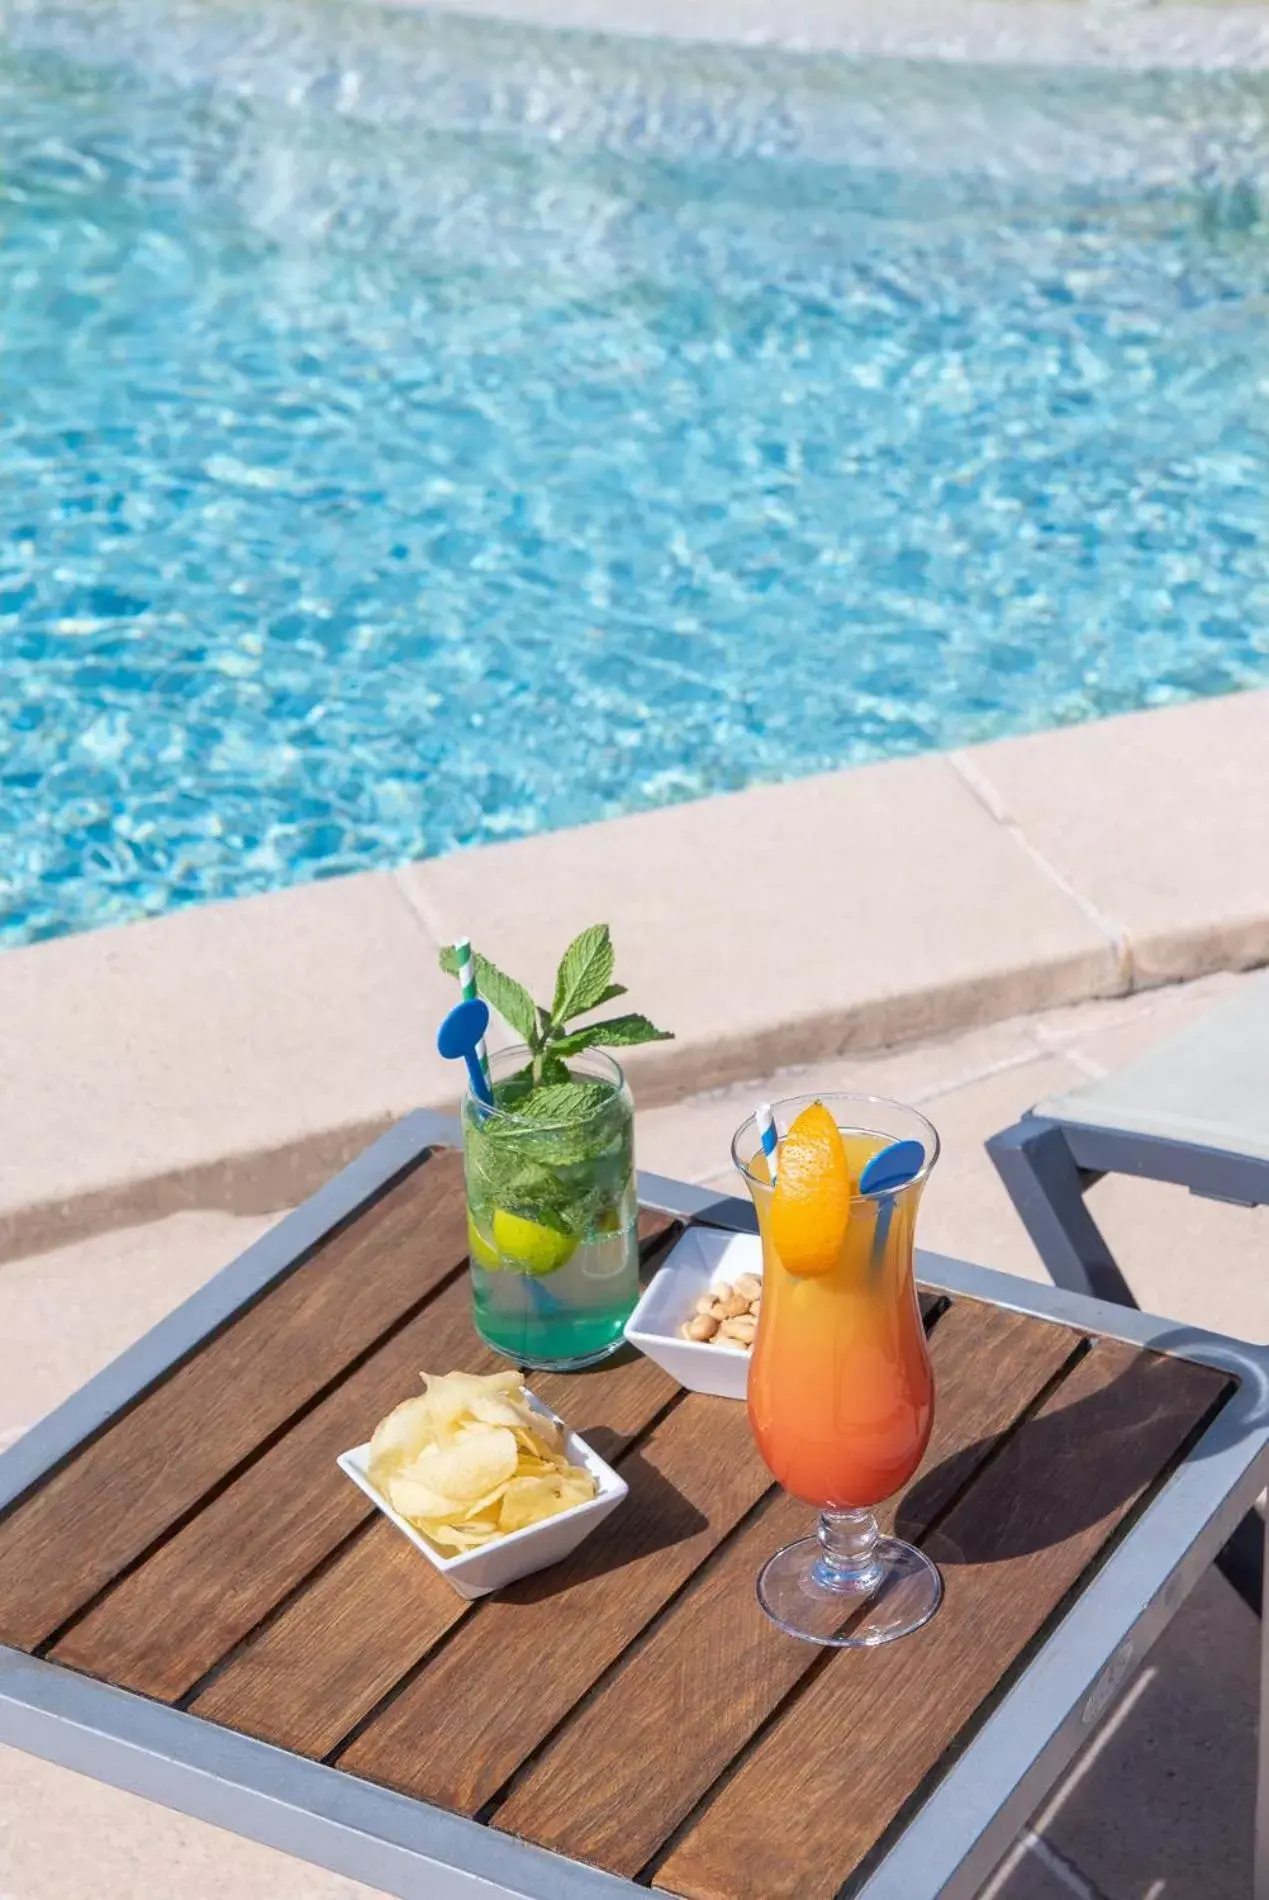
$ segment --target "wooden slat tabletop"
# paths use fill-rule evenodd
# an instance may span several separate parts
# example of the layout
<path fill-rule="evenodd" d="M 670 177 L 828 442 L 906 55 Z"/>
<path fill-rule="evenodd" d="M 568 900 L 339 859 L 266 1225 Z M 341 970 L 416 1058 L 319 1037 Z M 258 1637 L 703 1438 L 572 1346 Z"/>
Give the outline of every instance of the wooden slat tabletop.
<path fill-rule="evenodd" d="M 472 1329 L 465 1275 L 466 1223 L 458 1159 L 440 1154 L 410 1170 L 0 1519 L 0 1640 L 688 1900 L 825 1900 L 858 1884 L 918 1798 L 934 1784 L 1128 1522 L 1160 1486 L 1230 1391 L 1223 1373 L 963 1298 L 925 1306 L 937 1383 L 937 1426 L 921 1473 L 881 1517 L 939 1557 L 945 1604 L 924 1631 L 877 1651 L 826 1652 L 783 1636 L 756 1609 L 753 1579 L 767 1554 L 811 1525 L 813 1514 L 776 1491 L 754 1450 L 743 1405 L 684 1393 L 652 1363 L 628 1354 L 593 1372 L 533 1377 L 534 1388 L 624 1474 L 630 1497 L 568 1561 L 474 1605 L 458 1598 L 333 1463 L 415 1384 L 418 1369 L 494 1369 Z M 640 1223 L 646 1267 L 660 1260 L 680 1230 L 652 1212 Z"/>

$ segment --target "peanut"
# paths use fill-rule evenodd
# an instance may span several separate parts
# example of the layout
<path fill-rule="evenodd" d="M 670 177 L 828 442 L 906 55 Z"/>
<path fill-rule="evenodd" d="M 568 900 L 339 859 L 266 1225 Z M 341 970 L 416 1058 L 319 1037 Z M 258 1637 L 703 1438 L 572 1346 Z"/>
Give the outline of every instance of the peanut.
<path fill-rule="evenodd" d="M 754 1343 L 761 1307 L 762 1281 L 754 1274 L 741 1274 L 732 1286 L 723 1286 L 701 1296 L 695 1301 L 693 1313 L 679 1330 L 682 1337 L 701 1343 L 724 1344 L 747 1351 Z"/>
<path fill-rule="evenodd" d="M 746 1347 L 752 1346 L 756 1331 L 756 1322 L 751 1316 L 745 1315 L 726 1320 L 719 1330 L 719 1338 Z"/>

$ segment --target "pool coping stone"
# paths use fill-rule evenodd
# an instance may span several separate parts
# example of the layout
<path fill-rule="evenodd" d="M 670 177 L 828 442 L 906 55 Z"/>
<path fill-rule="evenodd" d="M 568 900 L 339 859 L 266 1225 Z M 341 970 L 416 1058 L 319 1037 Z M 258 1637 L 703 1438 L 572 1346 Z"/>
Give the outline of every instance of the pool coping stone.
<path fill-rule="evenodd" d="M 1269 7 L 1230 0 L 986 0 L 891 0 L 883 7 L 870 0 L 698 0 L 689 8 L 674 0 L 552 0 L 386 0 L 404 10 L 424 9 L 560 31 L 633 37 L 721 47 L 771 47 L 799 54 L 826 54 L 858 59 L 925 61 L 1014 67 L 1093 68 L 1128 71 L 1255 71 L 1269 68 Z"/>
<path fill-rule="evenodd" d="M 1258 691 L 744 791 L 376 872 L 362 873 L 8 951 L 0 955 L 0 1261 L 196 1205 L 260 1214 L 295 1202 L 410 1106 L 454 1107 L 459 1078 L 434 1052 L 435 1025 L 455 994 L 435 965 L 438 944 L 464 933 L 524 980 L 545 990 L 567 936 L 589 922 L 610 921 L 630 1002 L 679 1034 L 676 1041 L 629 1052 L 637 1101 L 648 1108 L 791 1066 L 928 1038 L 1038 1010 L 1269 961 L 1269 691 Z"/>

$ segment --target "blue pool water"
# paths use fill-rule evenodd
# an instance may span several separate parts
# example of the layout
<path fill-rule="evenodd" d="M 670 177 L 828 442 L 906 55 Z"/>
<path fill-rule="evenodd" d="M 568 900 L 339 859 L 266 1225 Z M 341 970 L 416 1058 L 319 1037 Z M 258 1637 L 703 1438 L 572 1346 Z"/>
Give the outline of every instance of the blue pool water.
<path fill-rule="evenodd" d="M 1269 93 L 1252 78 L 948 72 L 571 39 L 325 3 L 0 0 L 0 939 L 20 940 L 739 786 L 1269 681 Z"/>

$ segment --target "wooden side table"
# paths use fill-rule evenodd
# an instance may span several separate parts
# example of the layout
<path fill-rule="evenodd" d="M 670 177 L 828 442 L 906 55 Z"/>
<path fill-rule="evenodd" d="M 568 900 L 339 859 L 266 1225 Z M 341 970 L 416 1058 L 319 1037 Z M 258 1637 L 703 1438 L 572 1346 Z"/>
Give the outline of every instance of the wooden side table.
<path fill-rule="evenodd" d="M 534 1388 L 624 1473 L 630 1499 L 569 1561 L 474 1605 L 459 1599 L 333 1463 L 428 1370 L 494 1368 L 470 1325 L 465 1213 L 454 1123 L 424 1112 L 410 1116 L 0 1459 L 0 1739 L 397 1894 L 437 1900 L 605 1900 L 654 1888 L 692 1900 L 916 1900 L 973 1895 L 1148 1651 L 1269 1473 L 1269 1352 L 928 1254 L 919 1263 L 939 1395 L 936 1429 L 922 1472 L 882 1519 L 929 1547 L 944 1566 L 946 1601 L 925 1630 L 881 1650 L 826 1652 L 781 1635 L 757 1610 L 753 1585 L 761 1560 L 814 1518 L 769 1483 L 739 1404 L 684 1393 L 652 1363 L 629 1353 L 590 1373 L 534 1376 Z M 749 1206 L 644 1175 L 643 1253 L 651 1266 L 688 1220 L 751 1229 Z M 1263 1842 L 1256 1900 L 1269 1900 Z"/>

